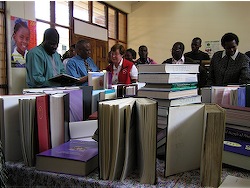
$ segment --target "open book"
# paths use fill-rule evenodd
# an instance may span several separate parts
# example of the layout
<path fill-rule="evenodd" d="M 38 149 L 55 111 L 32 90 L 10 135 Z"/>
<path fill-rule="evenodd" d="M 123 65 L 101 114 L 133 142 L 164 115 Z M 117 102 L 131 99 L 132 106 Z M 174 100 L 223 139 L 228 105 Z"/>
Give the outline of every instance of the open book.
<path fill-rule="evenodd" d="M 156 182 L 156 141 L 157 119 L 157 102 L 154 100 L 146 98 L 124 98 L 99 102 L 98 120 L 99 138 L 99 156 L 100 178 L 106 180 L 124 180 L 129 174 L 131 172 L 136 169 L 139 174 L 140 183 L 155 184 Z"/>
<path fill-rule="evenodd" d="M 62 85 L 70 85 L 75 83 L 79 81 L 81 79 L 65 74 L 61 74 L 57 75 L 49 79 L 49 81 L 51 81 L 59 83 Z"/>

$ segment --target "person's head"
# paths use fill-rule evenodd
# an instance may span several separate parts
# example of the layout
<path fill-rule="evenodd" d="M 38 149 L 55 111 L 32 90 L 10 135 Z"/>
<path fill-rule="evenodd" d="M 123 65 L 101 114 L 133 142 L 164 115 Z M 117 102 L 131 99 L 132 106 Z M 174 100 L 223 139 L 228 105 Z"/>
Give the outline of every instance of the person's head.
<path fill-rule="evenodd" d="M 172 57 L 176 60 L 180 60 L 183 54 L 184 50 L 184 48 L 185 48 L 183 43 L 181 42 L 176 42 L 173 46 L 171 52 L 172 50 Z"/>
<path fill-rule="evenodd" d="M 132 60 L 136 59 L 136 54 L 135 50 L 134 50 L 131 48 L 130 48 L 126 50 L 124 58 L 130 61 L 134 61 Z"/>
<path fill-rule="evenodd" d="M 196 37 L 192 40 L 191 47 L 191 48 L 193 52 L 198 52 L 198 51 L 201 46 L 202 41 L 201 38 L 197 37 Z"/>
<path fill-rule="evenodd" d="M 89 41 L 85 40 L 81 40 L 77 42 L 76 47 L 76 52 L 81 58 L 86 59 L 89 57 L 90 57 L 91 53 L 91 46 Z"/>
<path fill-rule="evenodd" d="M 227 55 L 229 56 L 233 56 L 237 50 L 237 47 L 239 43 L 239 39 L 237 35 L 233 33 L 226 33 L 226 35 L 225 33 L 221 39 L 221 44 L 225 50 Z"/>
<path fill-rule="evenodd" d="M 125 47 L 124 49 L 123 45 L 119 44 L 116 44 L 112 46 L 111 51 L 111 59 L 112 63 L 117 64 L 115 65 L 119 64 L 123 57 L 125 53 Z"/>
<path fill-rule="evenodd" d="M 70 46 L 69 53 L 69 58 L 70 58 L 76 55 L 76 50 L 75 52 L 76 45 L 74 44 Z"/>
<path fill-rule="evenodd" d="M 26 22 L 22 21 L 21 19 L 17 19 L 15 22 L 14 31 L 12 36 L 13 36 L 14 41 L 17 48 L 18 53 L 22 54 L 24 57 L 25 52 L 28 48 L 28 47 L 30 40 L 30 31 Z"/>
<path fill-rule="evenodd" d="M 141 45 L 138 50 L 138 53 L 141 59 L 147 59 L 148 55 L 148 50 L 146 46 L 145 45 Z"/>
<path fill-rule="evenodd" d="M 55 53 L 58 47 L 59 39 L 59 34 L 56 29 L 52 28 L 48 28 L 50 29 L 46 29 L 44 33 L 43 44 L 44 48 L 47 53 L 47 54 L 51 55 Z"/>

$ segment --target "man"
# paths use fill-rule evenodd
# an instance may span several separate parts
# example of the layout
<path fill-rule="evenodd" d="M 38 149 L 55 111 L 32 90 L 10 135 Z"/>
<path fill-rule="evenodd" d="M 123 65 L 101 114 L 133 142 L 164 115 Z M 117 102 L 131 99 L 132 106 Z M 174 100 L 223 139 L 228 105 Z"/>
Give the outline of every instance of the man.
<path fill-rule="evenodd" d="M 224 49 L 223 51 L 219 51 L 215 53 L 214 54 L 211 60 L 210 68 L 209 70 L 208 85 L 219 85 L 240 84 L 245 84 L 250 82 L 249 67 L 249 58 L 246 57 L 246 55 L 238 51 L 237 46 L 238 48 L 239 41 L 238 36 L 233 33 L 226 33 L 221 39 L 221 44 Z"/>
<path fill-rule="evenodd" d="M 192 41 L 191 46 L 192 51 L 188 52 L 183 55 L 186 57 L 188 57 L 196 61 L 197 60 L 200 64 L 202 60 L 210 60 L 209 55 L 206 53 L 199 50 L 199 49 L 201 46 L 202 41 L 199 37 L 195 37 Z"/>
<path fill-rule="evenodd" d="M 99 71 L 99 69 L 95 64 L 92 58 L 90 57 L 91 53 L 91 46 L 89 41 L 85 40 L 81 40 L 77 42 L 76 47 L 76 53 L 77 55 L 69 59 L 66 66 L 66 70 L 67 74 L 80 79 L 79 84 L 84 85 L 88 85 L 88 72 L 94 72 Z"/>
<path fill-rule="evenodd" d="M 59 86 L 59 84 L 54 82 L 49 81 L 50 78 L 59 74 L 65 73 L 65 70 L 61 60 L 60 56 L 56 51 L 59 41 L 59 35 L 56 29 L 52 28 L 48 28 L 50 29 L 45 30 L 44 35 L 43 42 L 38 46 L 32 49 L 27 53 L 26 62 L 26 73 L 27 71 L 26 81 L 29 87 L 33 88 L 34 87 L 46 87 Z"/>
<path fill-rule="evenodd" d="M 131 62 L 124 58 L 123 57 L 125 53 L 125 48 L 120 44 L 115 44 L 111 49 L 111 59 L 112 63 L 106 68 L 106 70 L 112 73 L 112 84 L 129 84 L 137 82 L 138 76 L 138 71 L 135 65 Z"/>
<path fill-rule="evenodd" d="M 173 46 L 171 51 L 172 57 L 173 58 L 170 58 L 164 61 L 162 64 L 168 63 L 173 64 L 178 64 L 191 63 L 195 63 L 194 60 L 188 57 L 184 57 L 183 55 L 184 51 L 185 48 L 183 43 L 181 42 L 176 42 Z"/>
<path fill-rule="evenodd" d="M 148 57 L 148 49 L 145 45 L 141 45 L 139 48 L 138 53 L 140 58 L 135 61 L 135 64 L 136 66 L 140 64 L 157 64 L 154 60 Z"/>

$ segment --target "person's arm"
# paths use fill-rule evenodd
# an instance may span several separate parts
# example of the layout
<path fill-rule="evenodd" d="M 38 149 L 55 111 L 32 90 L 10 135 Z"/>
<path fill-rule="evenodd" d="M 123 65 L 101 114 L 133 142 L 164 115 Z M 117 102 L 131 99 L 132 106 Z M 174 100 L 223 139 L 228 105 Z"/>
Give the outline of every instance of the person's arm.
<path fill-rule="evenodd" d="M 215 62 L 214 58 L 215 60 L 214 56 L 213 56 L 210 63 L 208 76 L 207 83 L 208 86 L 212 86 L 214 83 L 214 60 Z"/>
<path fill-rule="evenodd" d="M 83 84 L 87 82 L 88 81 L 88 77 L 87 75 L 83 76 L 82 76 L 77 73 L 76 66 L 76 62 L 74 60 L 70 59 L 69 60 L 66 65 L 66 73 L 72 76 L 80 79 L 81 80 L 77 83 L 81 83 Z"/>
<path fill-rule="evenodd" d="M 242 84 L 250 83 L 250 66 L 249 68 L 250 63 L 250 59 L 247 57 L 245 57 L 243 62 L 242 65 L 241 73 L 240 75 L 239 82 Z"/>
<path fill-rule="evenodd" d="M 131 81 L 132 83 L 136 83 L 138 80 L 138 70 L 135 65 L 133 65 L 130 73 Z"/>
<path fill-rule="evenodd" d="M 46 87 L 51 86 L 52 82 L 48 81 L 49 77 L 53 77 L 53 71 L 48 68 L 49 69 L 44 68 L 46 67 L 46 58 L 43 53 L 39 51 L 35 51 L 35 52 L 28 53 L 26 57 L 26 73 L 27 71 L 26 81 L 29 87 Z M 49 71 L 45 73 L 45 71 Z"/>

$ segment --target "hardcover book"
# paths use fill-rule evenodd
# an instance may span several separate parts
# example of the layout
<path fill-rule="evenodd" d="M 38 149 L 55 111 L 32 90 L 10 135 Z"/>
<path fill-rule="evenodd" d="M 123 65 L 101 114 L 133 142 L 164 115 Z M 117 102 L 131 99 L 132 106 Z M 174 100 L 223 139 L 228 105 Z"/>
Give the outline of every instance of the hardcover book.
<path fill-rule="evenodd" d="M 98 120 L 99 144 L 99 156 L 100 178 L 106 180 L 124 180 L 133 170 L 137 170 L 140 183 L 155 184 L 156 182 L 156 148 L 157 142 L 156 138 L 157 122 L 157 103 L 155 100 L 144 98 L 131 98 L 125 98 L 105 101 L 99 102 Z"/>
<path fill-rule="evenodd" d="M 138 80 L 139 82 L 152 83 L 166 83 L 164 84 L 171 83 L 177 83 L 194 82 L 198 82 L 197 75 L 198 74 L 186 74 L 168 73 L 141 73 L 143 74 L 138 74 Z"/>
<path fill-rule="evenodd" d="M 187 97 L 194 96 L 198 95 L 198 90 L 196 89 L 185 90 L 177 91 L 157 91 L 143 90 L 139 89 L 138 92 L 138 96 L 142 97 L 146 97 L 158 99 L 175 99 L 183 97 Z"/>
<path fill-rule="evenodd" d="M 144 90 L 161 91 L 177 91 L 191 89 L 195 89 L 197 88 L 197 84 L 196 82 L 193 82 L 189 83 L 181 83 L 165 84 L 158 84 L 146 83 L 145 86 L 141 87 L 140 90 Z"/>
<path fill-rule="evenodd" d="M 199 64 L 159 64 L 147 65 L 140 64 L 138 67 L 138 72 L 141 73 L 199 73 Z"/>
<path fill-rule="evenodd" d="M 161 106 L 165 107 L 174 106 L 186 105 L 190 104 L 201 103 L 201 95 L 195 95 L 197 96 L 183 97 L 175 99 L 167 100 L 169 99 L 157 99 L 158 105 Z"/>
<path fill-rule="evenodd" d="M 57 75 L 49 79 L 49 81 L 51 81 L 59 83 L 62 85 L 68 86 L 66 85 L 72 85 L 78 82 L 79 82 L 80 79 L 78 78 L 76 78 L 67 74 L 60 74 L 58 75 Z"/>
<path fill-rule="evenodd" d="M 105 89 L 104 76 L 104 72 L 88 72 L 88 84 L 89 86 L 93 86 L 93 90 L 101 90 Z"/>
<path fill-rule="evenodd" d="M 94 141 L 71 140 L 67 142 L 51 149 L 43 152 L 36 155 L 36 168 L 37 170 L 54 172 L 68 174 L 83 176 L 87 175 L 98 167 L 98 143 Z"/>
<path fill-rule="evenodd" d="M 225 111 L 217 105 L 211 105 L 214 107 L 208 107 L 204 104 L 194 104 L 175 107 L 169 107 L 168 124 L 166 139 L 166 163 L 165 176 L 169 176 L 174 174 L 200 168 L 201 186 L 217 186 L 221 176 L 222 155 L 224 136 L 225 116 Z M 213 178 L 209 177 L 213 176 Z"/>

